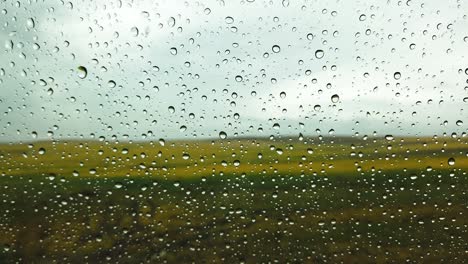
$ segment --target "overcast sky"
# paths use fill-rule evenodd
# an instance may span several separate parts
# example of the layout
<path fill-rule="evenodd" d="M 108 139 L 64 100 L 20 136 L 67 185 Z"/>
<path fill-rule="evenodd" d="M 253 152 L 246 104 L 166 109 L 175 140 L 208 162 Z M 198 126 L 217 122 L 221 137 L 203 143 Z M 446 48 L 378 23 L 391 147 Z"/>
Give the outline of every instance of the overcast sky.
<path fill-rule="evenodd" d="M 296 135 L 326 135 L 331 131 L 338 135 L 371 135 L 374 131 L 379 135 L 437 135 L 466 132 L 468 95 L 468 3 L 464 1 L 260 1 L 147 1 L 45 1 L 41 3 L 6 1 L 0 3 L 1 39 L 0 62 L 0 141 L 52 138 L 100 137 L 125 139 L 194 138 L 218 137 L 220 131 L 225 131 L 229 137 L 242 136 Z"/>

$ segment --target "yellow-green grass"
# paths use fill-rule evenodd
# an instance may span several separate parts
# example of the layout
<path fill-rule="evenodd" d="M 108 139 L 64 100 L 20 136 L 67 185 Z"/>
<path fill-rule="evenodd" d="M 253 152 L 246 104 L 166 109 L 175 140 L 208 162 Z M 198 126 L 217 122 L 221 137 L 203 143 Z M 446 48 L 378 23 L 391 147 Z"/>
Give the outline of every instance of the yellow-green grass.
<path fill-rule="evenodd" d="M 177 179 L 196 178 L 219 174 L 291 174 L 296 175 L 307 174 L 328 175 L 385 170 L 395 170 L 468 169 L 468 141 L 465 137 L 460 139 L 446 138 L 396 138 L 390 141 L 384 139 L 320 138 L 285 139 L 246 139 L 183 141 L 167 141 L 162 144 L 159 140 L 144 142 L 134 142 L 62 140 L 7 144 L 0 145 L 0 172 L 4 175 L 52 175 L 66 177 L 72 176 L 87 177 L 125 177 L 144 176 Z M 455 165 L 449 165 L 448 159 L 455 159 Z"/>

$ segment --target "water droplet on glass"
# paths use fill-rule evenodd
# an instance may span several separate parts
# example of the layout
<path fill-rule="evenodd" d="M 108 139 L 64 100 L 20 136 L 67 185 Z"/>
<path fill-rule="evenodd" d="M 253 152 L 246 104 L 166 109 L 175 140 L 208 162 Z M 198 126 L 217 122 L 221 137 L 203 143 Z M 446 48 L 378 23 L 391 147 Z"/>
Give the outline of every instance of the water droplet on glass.
<path fill-rule="evenodd" d="M 169 106 L 168 109 L 168 110 L 170 113 L 174 113 L 175 112 L 175 108 L 173 106 Z"/>
<path fill-rule="evenodd" d="M 394 78 L 395 80 L 399 80 L 401 77 L 401 73 L 399 72 L 395 72 L 394 74 Z"/>
<path fill-rule="evenodd" d="M 26 22 L 27 27 L 30 28 L 34 28 L 35 26 L 35 20 L 34 22 L 33 18 L 28 18 Z"/>
<path fill-rule="evenodd" d="M 462 120 L 458 120 L 457 122 L 456 120 L 456 125 L 458 126 L 462 126 L 463 125 L 463 121 Z"/>
<path fill-rule="evenodd" d="M 280 98 L 285 98 L 286 97 L 286 93 L 285 92 L 281 92 L 280 94 Z"/>
<path fill-rule="evenodd" d="M 229 16 L 225 17 L 225 22 L 228 24 L 232 24 L 234 22 L 234 18 Z"/>
<path fill-rule="evenodd" d="M 86 78 L 88 73 L 87 69 L 83 66 L 80 66 L 76 69 L 78 69 L 78 77 L 82 79 Z"/>
<path fill-rule="evenodd" d="M 227 134 L 223 131 L 222 130 L 219 134 L 219 137 L 222 139 L 226 139 L 227 138 Z"/>
<path fill-rule="evenodd" d="M 177 55 L 177 51 L 178 52 L 176 48 L 175 47 L 171 47 L 173 48 L 170 48 L 170 53 L 173 55 Z"/>
<path fill-rule="evenodd" d="M 139 29 L 136 27 L 132 27 L 130 31 L 131 31 L 132 36 L 137 37 L 139 34 Z"/>
<path fill-rule="evenodd" d="M 8 50 L 12 50 L 14 45 L 12 41 L 10 40 L 5 40 L 5 42 L 4 47 Z"/>
<path fill-rule="evenodd" d="M 235 77 L 235 80 L 238 82 L 242 82 L 243 78 L 242 76 L 238 75 Z"/>
<path fill-rule="evenodd" d="M 455 159 L 453 158 L 449 158 L 448 161 L 448 165 L 450 166 L 454 166 L 455 164 Z"/>
<path fill-rule="evenodd" d="M 40 155 L 44 155 L 46 152 L 47 151 L 43 148 L 40 148 L 38 151 L 38 152 Z"/>
<path fill-rule="evenodd" d="M 116 87 L 116 82 L 112 80 L 109 80 L 108 82 L 108 86 L 109 88 L 113 88 Z"/>
<path fill-rule="evenodd" d="M 272 51 L 275 53 L 279 53 L 281 49 L 280 48 L 278 45 L 274 45 L 273 47 L 272 45 Z"/>
<path fill-rule="evenodd" d="M 318 50 L 316 50 L 315 53 L 315 57 L 318 59 L 320 59 L 324 57 L 324 51 L 320 49 Z"/>
<path fill-rule="evenodd" d="M 170 27 L 174 27 L 176 22 L 175 18 L 174 17 L 170 17 L 168 20 L 168 24 Z"/>
<path fill-rule="evenodd" d="M 332 95 L 331 100 L 333 103 L 337 103 L 340 99 L 338 95 L 337 94 L 333 94 L 335 95 Z"/>

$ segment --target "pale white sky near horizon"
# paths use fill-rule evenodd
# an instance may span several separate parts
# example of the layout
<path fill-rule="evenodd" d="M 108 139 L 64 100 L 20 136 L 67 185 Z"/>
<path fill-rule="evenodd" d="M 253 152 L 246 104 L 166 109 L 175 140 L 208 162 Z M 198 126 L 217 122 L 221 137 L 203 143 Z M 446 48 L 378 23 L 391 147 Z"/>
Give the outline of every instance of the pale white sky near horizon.
<path fill-rule="evenodd" d="M 187 139 L 217 137 L 222 130 L 230 137 L 285 135 L 327 135 L 331 129 L 338 135 L 370 135 L 375 131 L 379 135 L 435 135 L 467 132 L 468 76 L 468 2 L 462 1 L 260 1 L 168 1 L 57 1 L 51 2 L 5 1 L 0 4 L 1 39 L 0 62 L 0 141 L 27 140 L 37 138 L 115 137 L 119 139 L 134 139 L 183 138 Z M 87 77 L 80 76 L 79 66 L 87 68 Z M 338 95 L 339 100 L 333 102 L 332 95 Z"/>

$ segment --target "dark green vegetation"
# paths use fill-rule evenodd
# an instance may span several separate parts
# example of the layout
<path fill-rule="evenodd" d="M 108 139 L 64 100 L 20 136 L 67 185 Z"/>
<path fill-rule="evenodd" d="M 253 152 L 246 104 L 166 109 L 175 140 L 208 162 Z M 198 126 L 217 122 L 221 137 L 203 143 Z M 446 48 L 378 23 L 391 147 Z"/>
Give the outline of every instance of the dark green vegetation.
<path fill-rule="evenodd" d="M 222 141 L 158 143 L 62 142 L 1 146 L 0 179 L 0 244 L 0 258 L 1 262 L 40 263 L 135 263 L 244 262 L 248 263 L 271 262 L 348 263 L 427 262 L 463 263 L 468 257 L 468 212 L 467 145 L 465 139 L 425 139 L 387 140 L 320 139 L 296 140 L 252 140 Z M 453 157 L 455 164 L 448 162 Z"/>

